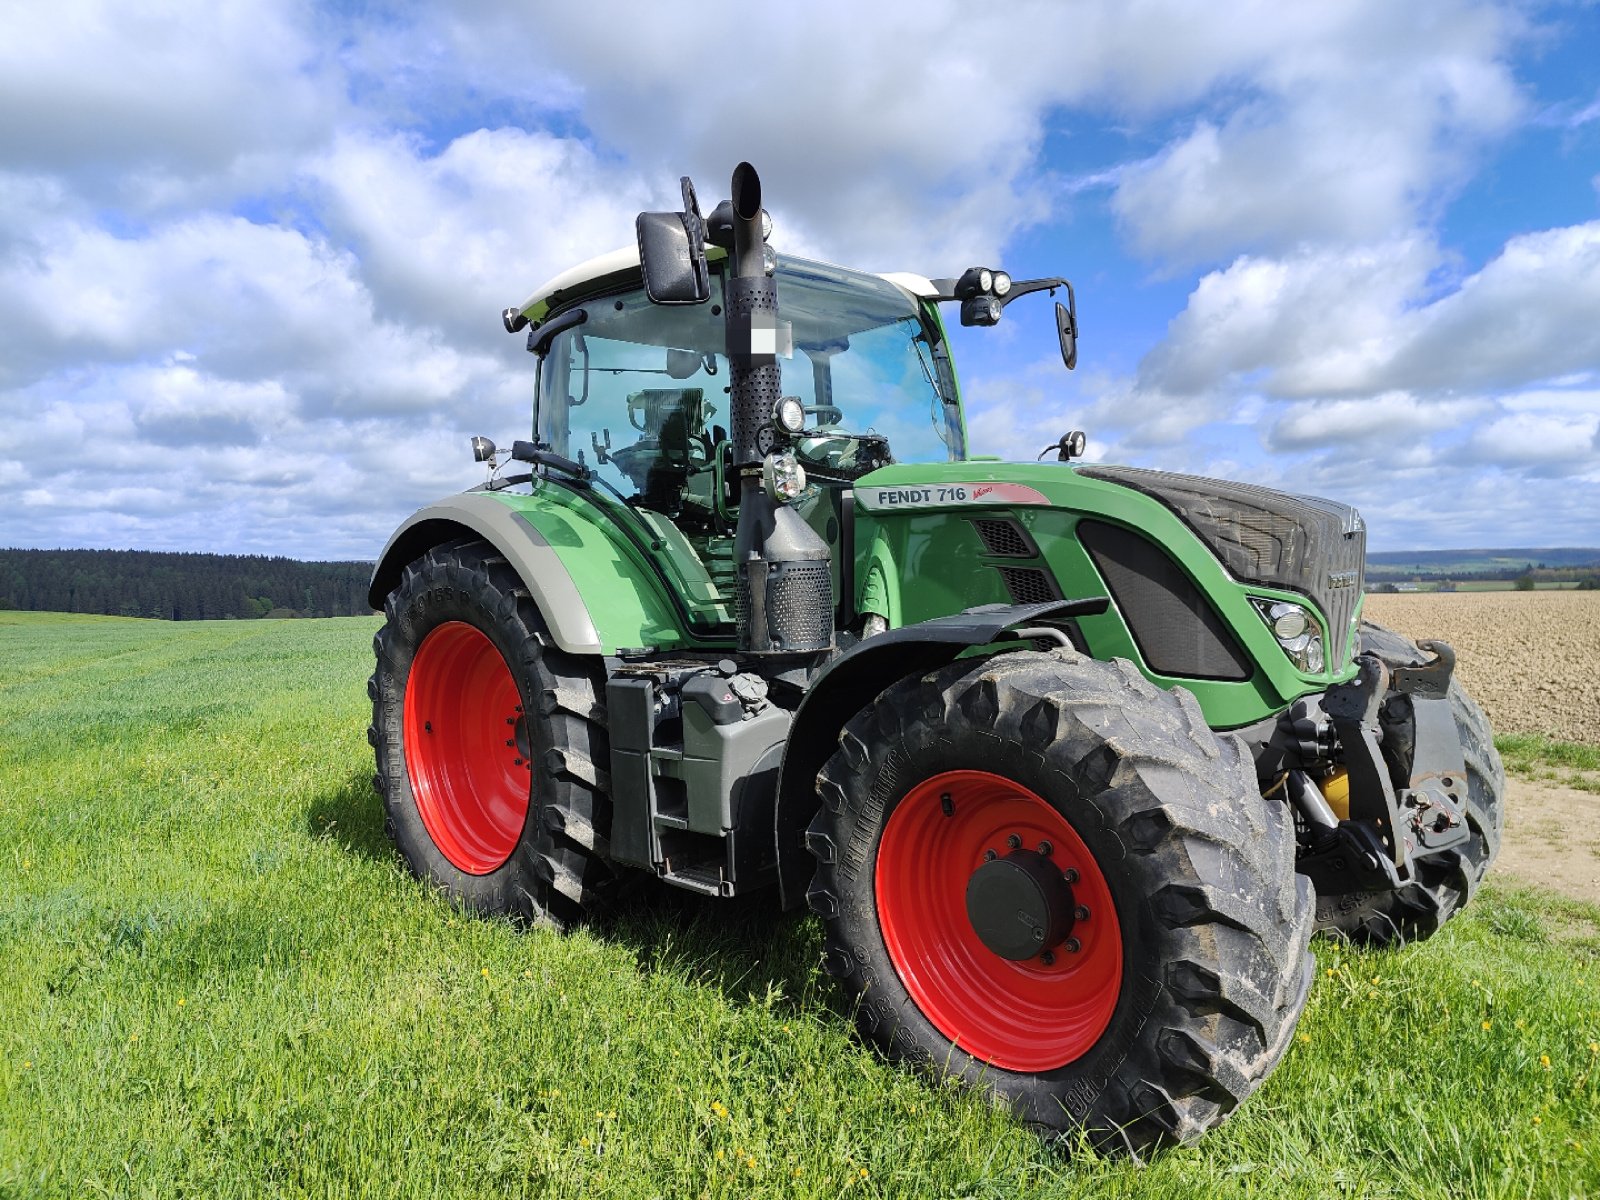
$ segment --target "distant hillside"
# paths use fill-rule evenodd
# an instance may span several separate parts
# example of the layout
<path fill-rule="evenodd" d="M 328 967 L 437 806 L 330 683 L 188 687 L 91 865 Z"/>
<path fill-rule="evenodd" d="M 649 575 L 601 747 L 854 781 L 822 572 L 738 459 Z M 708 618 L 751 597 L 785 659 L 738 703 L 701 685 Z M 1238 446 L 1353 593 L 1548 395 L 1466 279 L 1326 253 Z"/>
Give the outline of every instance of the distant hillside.
<path fill-rule="evenodd" d="M 1537 570 L 1564 571 L 1600 568 L 1600 548 L 1557 547 L 1553 548 L 1530 548 L 1421 550 L 1368 553 L 1368 578 L 1409 578 L 1415 575 L 1492 578 L 1509 578 L 1527 571 L 1530 566 Z"/>
<path fill-rule="evenodd" d="M 341 616 L 367 613 L 366 592 L 373 564 L 361 562 L 306 562 L 280 557 L 134 551 L 0 549 L 0 609 L 69 612 L 182 620 Z"/>
<path fill-rule="evenodd" d="M 71 612 L 181 620 L 364 615 L 371 562 L 310 562 L 278 557 L 135 551 L 0 549 L 0 609 Z M 1466 583 L 1514 580 L 1532 571 L 1542 587 L 1600 583 L 1600 548 L 1558 548 L 1401 551 L 1368 554 L 1368 586 L 1420 581 L 1424 589 L 1445 581 Z"/>

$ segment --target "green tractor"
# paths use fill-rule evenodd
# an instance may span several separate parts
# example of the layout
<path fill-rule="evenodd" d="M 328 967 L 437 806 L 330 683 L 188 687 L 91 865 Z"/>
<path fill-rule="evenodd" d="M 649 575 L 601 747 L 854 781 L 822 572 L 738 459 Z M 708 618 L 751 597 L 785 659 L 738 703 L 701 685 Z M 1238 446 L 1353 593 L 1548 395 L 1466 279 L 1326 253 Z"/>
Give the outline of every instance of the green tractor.
<path fill-rule="evenodd" d="M 415 873 L 477 911 L 565 929 L 580 921 L 629 870 L 714 898 L 772 889 L 784 908 L 808 904 L 825 925 L 824 968 L 841 986 L 866 1040 L 892 1057 L 988 1090 L 1033 1124 L 1133 1152 L 1195 1137 L 1224 1119 L 1274 1068 L 1290 1041 L 1315 971 L 1307 943 L 1317 928 L 1368 944 L 1425 938 L 1469 899 L 1499 847 L 1504 776 L 1484 716 L 1452 678 L 1453 652 L 1361 621 L 1365 526 L 1350 506 L 1246 485 L 1081 461 L 1083 435 L 1063 435 L 1052 462 L 1009 464 L 972 454 L 940 306 L 957 305 L 962 325 L 994 325 L 1012 300 L 1051 292 L 1065 366 L 1076 363 L 1077 318 L 1070 284 L 975 267 L 952 279 L 876 275 L 774 254 L 756 171 L 740 164 L 728 200 L 704 216 L 685 178 L 683 212 L 639 214 L 636 245 L 563 273 L 502 316 L 535 357 L 534 437 L 505 453 L 475 437 L 487 482 L 412 515 L 383 549 L 369 597 L 387 618 L 375 641 L 372 741 L 390 832 Z"/>

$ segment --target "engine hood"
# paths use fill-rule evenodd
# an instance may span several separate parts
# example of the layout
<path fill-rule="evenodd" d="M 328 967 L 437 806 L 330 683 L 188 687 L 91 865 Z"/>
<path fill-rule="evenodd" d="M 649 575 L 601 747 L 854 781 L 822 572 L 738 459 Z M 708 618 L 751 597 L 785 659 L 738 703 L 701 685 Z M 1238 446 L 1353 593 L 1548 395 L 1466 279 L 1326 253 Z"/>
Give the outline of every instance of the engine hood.
<path fill-rule="evenodd" d="M 1079 475 L 1127 487 L 1156 499 L 1182 519 L 1237 580 L 1301 592 L 1313 600 L 1327 618 L 1334 662 L 1341 664 L 1356 622 L 1364 579 L 1365 525 L 1357 509 L 1322 498 L 1293 495 L 1247 484 L 1130 467 L 1087 465 L 1075 468 Z"/>

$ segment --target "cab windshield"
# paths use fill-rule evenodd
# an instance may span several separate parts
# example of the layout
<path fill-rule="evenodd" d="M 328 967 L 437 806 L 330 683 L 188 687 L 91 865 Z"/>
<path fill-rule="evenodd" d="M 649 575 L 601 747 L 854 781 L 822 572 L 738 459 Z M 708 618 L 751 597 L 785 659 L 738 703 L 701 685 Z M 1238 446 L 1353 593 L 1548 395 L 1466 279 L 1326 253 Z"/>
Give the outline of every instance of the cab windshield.
<path fill-rule="evenodd" d="M 544 363 L 539 392 L 538 435 L 554 452 L 583 463 L 631 502 L 676 519 L 712 501 L 713 479 L 726 459 L 730 421 L 721 275 L 714 275 L 710 303 L 687 306 L 650 305 L 641 289 L 587 302 L 587 321 L 557 336 Z M 792 447 L 818 484 L 843 484 L 887 462 L 944 461 L 965 458 L 964 433 L 954 380 L 940 330 L 908 295 L 883 279 L 808 261 L 780 257 L 777 277 L 780 315 L 793 343 L 781 361 L 783 393 L 799 397 L 806 410 L 805 429 Z"/>

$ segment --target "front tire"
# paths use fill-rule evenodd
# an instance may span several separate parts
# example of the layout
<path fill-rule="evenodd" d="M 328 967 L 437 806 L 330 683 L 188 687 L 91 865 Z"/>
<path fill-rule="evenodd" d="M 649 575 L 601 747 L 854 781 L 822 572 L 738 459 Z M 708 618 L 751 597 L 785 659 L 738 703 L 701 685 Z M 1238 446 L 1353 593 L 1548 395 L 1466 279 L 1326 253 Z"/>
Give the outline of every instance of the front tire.
<path fill-rule="evenodd" d="M 1498 853 L 1504 822 L 1505 772 L 1486 715 L 1453 677 L 1447 695 L 1461 743 L 1468 784 L 1468 798 L 1464 809 L 1470 836 L 1460 845 L 1416 861 L 1416 878 L 1392 892 L 1322 896 L 1317 903 L 1317 930 L 1367 946 L 1388 946 L 1427 939 L 1469 902 Z M 1429 659 L 1408 637 L 1366 620 L 1360 628 L 1360 651 L 1377 655 L 1390 668 L 1420 664 Z M 1390 764 L 1391 769 L 1408 776 L 1408 764 Z"/>
<path fill-rule="evenodd" d="M 1139 1152 L 1165 1141 L 1189 1141 L 1220 1122 L 1270 1073 L 1287 1046 L 1311 982 L 1312 890 L 1294 871 L 1294 830 L 1287 810 L 1260 797 L 1250 761 L 1236 738 L 1212 734 L 1189 693 L 1158 690 L 1125 662 L 1103 663 L 1066 651 L 1009 653 L 900 682 L 851 720 L 818 780 L 822 806 L 807 836 L 819 865 L 808 898 L 826 925 L 825 967 L 856 1002 L 857 1023 L 867 1039 L 890 1055 L 990 1090 L 1031 1123 L 1056 1131 L 1085 1130 L 1097 1145 Z M 1071 892 L 1064 909 L 1023 905 L 1010 925 L 1011 895 L 1033 896 L 1031 879 L 1049 897 Z M 997 881 L 1006 904 L 974 904 Z M 1023 959 L 1030 936 L 1044 953 Z"/>
<path fill-rule="evenodd" d="M 414 873 L 478 912 L 567 928 L 579 921 L 598 899 L 611 875 L 604 862 L 610 821 L 607 779 L 597 765 L 608 762 L 608 747 L 595 679 L 580 661 L 551 648 L 535 602 L 509 564 L 485 541 L 459 541 L 437 547 L 407 566 L 385 605 L 386 622 L 375 637 L 376 670 L 368 683 L 374 717 L 368 733 L 376 758 L 375 786 L 383 798 L 390 833 Z"/>

